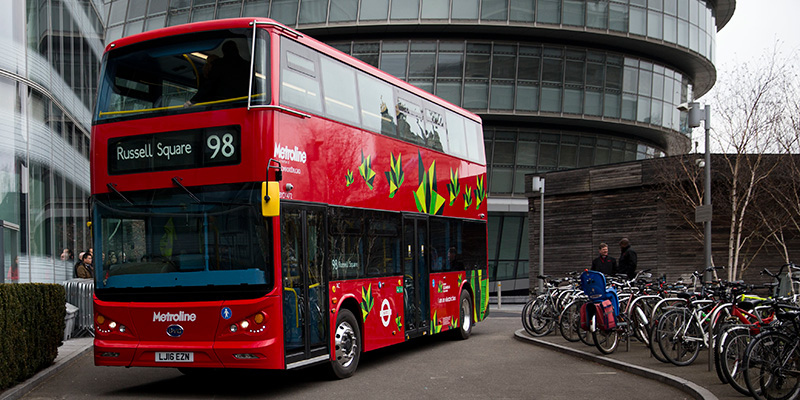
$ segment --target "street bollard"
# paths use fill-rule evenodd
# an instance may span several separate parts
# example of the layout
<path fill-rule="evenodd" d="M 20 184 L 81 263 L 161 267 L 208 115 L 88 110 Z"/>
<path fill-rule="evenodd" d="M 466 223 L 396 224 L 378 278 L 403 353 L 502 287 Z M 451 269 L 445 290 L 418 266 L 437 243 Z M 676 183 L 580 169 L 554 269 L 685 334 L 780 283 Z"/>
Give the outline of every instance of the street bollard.
<path fill-rule="evenodd" d="M 501 308 L 502 301 L 501 286 L 501 282 L 497 282 L 497 307 L 499 311 Z"/>

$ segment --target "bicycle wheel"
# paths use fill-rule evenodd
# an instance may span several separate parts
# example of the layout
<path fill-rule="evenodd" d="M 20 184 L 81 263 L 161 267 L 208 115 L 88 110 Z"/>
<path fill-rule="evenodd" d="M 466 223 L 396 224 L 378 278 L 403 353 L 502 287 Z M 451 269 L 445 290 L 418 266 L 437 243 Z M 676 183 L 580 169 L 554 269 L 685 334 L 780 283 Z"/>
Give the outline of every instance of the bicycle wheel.
<path fill-rule="evenodd" d="M 746 385 L 743 372 L 743 362 L 746 349 L 751 339 L 750 328 L 746 326 L 732 326 L 723 332 L 717 344 L 714 358 L 720 360 L 715 363 L 719 371 L 724 375 L 726 383 L 730 384 L 737 391 L 747 396 L 752 395 Z"/>
<path fill-rule="evenodd" d="M 631 312 L 631 329 L 638 340 L 648 346 L 650 346 L 649 333 L 647 327 L 648 326 L 647 315 L 649 315 L 649 306 L 644 302 L 643 304 L 636 304 Z"/>
<path fill-rule="evenodd" d="M 619 341 L 619 328 L 613 328 L 615 329 L 605 330 L 596 329 L 592 331 L 592 335 L 596 348 L 602 353 L 607 355 L 614 353 Z M 621 322 L 621 314 L 619 317 Z"/>
<path fill-rule="evenodd" d="M 559 316 L 558 321 L 558 327 L 562 337 L 569 342 L 576 342 L 580 340 L 579 336 L 580 326 L 580 308 L 583 303 L 578 301 L 574 301 L 566 306 Z"/>
<path fill-rule="evenodd" d="M 586 330 L 580 329 L 579 328 L 578 333 L 579 340 L 583 343 L 588 346 L 595 346 L 594 336 L 592 334 L 590 330 Z M 590 324 L 594 323 L 594 321 L 590 321 Z"/>
<path fill-rule="evenodd" d="M 651 326 L 648 331 L 649 333 L 650 351 L 652 356 L 659 361 L 663 363 L 670 363 L 664 356 L 658 344 L 657 331 L 658 320 L 651 322 Z"/>
<path fill-rule="evenodd" d="M 719 338 L 718 336 L 715 341 L 713 355 L 715 369 L 718 379 L 723 383 L 728 383 L 728 379 L 725 375 L 723 371 L 724 367 L 722 366 L 723 360 L 721 353 L 724 350 L 723 343 L 727 336 L 727 331 L 733 328 L 733 325 L 726 325 L 722 327 L 721 326 Z"/>
<path fill-rule="evenodd" d="M 548 334 L 555 328 L 555 322 L 554 309 L 549 301 L 543 297 L 538 297 L 531 306 L 529 317 L 529 323 L 531 327 L 531 331 L 528 333 L 533 336 L 540 337 Z"/>
<path fill-rule="evenodd" d="M 748 347 L 745 362 L 745 381 L 748 388 L 755 397 L 771 400 L 787 400 L 797 398 L 800 393 L 800 346 L 797 339 L 776 331 L 761 334 L 755 337 Z"/>
<path fill-rule="evenodd" d="M 656 327 L 658 343 L 665 358 L 676 366 L 684 366 L 689 365 L 695 361 L 698 357 L 702 340 L 702 330 L 695 320 L 692 318 L 691 313 L 688 309 L 675 309 L 664 314 Z"/>
<path fill-rule="evenodd" d="M 530 325 L 530 312 L 532 305 L 536 298 L 529 300 L 525 305 L 522 310 L 521 315 L 521 320 L 524 330 L 530 334 L 532 334 L 532 328 Z"/>

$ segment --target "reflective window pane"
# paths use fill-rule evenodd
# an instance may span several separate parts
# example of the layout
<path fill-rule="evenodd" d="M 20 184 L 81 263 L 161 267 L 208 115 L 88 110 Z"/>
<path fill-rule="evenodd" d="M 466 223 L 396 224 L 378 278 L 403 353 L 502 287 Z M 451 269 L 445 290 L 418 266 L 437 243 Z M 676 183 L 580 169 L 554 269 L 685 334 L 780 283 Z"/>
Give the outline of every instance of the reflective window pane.
<path fill-rule="evenodd" d="M 422 0 L 422 19 L 447 19 L 449 12 L 449 0 Z"/>
<path fill-rule="evenodd" d="M 451 17 L 454 19 L 458 19 L 477 20 L 478 16 L 479 0 L 452 0 L 452 6 Z"/>
<path fill-rule="evenodd" d="M 270 13 L 270 18 L 274 19 L 289 26 L 295 26 L 297 19 L 297 7 L 298 5 L 296 0 L 272 0 L 272 3 Z M 246 0 L 243 12 L 243 16 L 263 16 L 268 5 L 267 2 Z"/>
<path fill-rule="evenodd" d="M 506 21 L 508 14 L 508 6 L 506 0 L 483 0 L 481 10 L 481 20 L 498 21 Z"/>
<path fill-rule="evenodd" d="M 388 0 L 371 0 L 369 1 L 362 1 L 361 4 L 360 16 L 360 20 L 383 20 L 387 19 L 388 13 Z"/>
<path fill-rule="evenodd" d="M 534 10 L 535 2 L 528 0 L 509 0 L 509 16 L 511 21 L 520 22 L 534 22 Z"/>
<path fill-rule="evenodd" d="M 392 3 L 390 17 L 392 20 L 413 19 L 419 19 L 419 0 L 407 0 L 405 1 L 393 1 Z"/>
<path fill-rule="evenodd" d="M 325 23 L 326 21 L 328 5 L 328 0 L 303 0 L 300 4 L 300 11 L 299 24 L 314 24 Z"/>
<path fill-rule="evenodd" d="M 561 12 L 560 7 L 561 0 L 538 0 L 537 5 L 537 13 L 536 18 L 537 22 L 543 23 L 547 23 L 556 24 L 560 23 L 560 16 Z"/>
<path fill-rule="evenodd" d="M 356 19 L 358 7 L 358 0 L 331 0 L 329 20 L 331 22 L 344 22 L 355 21 Z"/>

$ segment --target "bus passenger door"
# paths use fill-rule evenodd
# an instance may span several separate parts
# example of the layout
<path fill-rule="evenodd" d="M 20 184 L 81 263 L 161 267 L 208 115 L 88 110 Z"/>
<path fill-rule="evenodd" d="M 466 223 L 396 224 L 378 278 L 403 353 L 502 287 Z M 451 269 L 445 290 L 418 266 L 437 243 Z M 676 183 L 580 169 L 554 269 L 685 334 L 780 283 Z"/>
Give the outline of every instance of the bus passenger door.
<path fill-rule="evenodd" d="M 403 228 L 404 246 L 404 293 L 405 329 L 407 338 L 417 337 L 427 333 L 430 325 L 429 298 L 428 247 L 428 220 L 423 217 L 408 217 L 404 218 Z"/>
<path fill-rule="evenodd" d="M 329 359 L 327 335 L 328 330 L 327 307 L 327 286 L 323 272 L 325 252 L 325 209 L 321 207 L 294 206 L 283 203 L 281 207 L 281 254 L 283 293 L 283 323 L 285 356 L 287 369 L 295 368 L 312 363 Z"/>

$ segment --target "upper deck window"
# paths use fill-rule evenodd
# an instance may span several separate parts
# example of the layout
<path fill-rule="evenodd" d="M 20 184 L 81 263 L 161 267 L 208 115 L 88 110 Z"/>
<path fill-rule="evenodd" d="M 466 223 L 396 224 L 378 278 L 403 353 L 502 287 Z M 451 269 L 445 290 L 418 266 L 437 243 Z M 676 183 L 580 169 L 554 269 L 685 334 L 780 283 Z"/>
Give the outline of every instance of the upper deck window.
<path fill-rule="evenodd" d="M 232 29 L 203 32 L 157 39 L 110 50 L 107 54 L 103 67 L 95 117 L 96 121 L 126 118 L 140 118 L 213 109 L 247 106 L 248 93 L 252 94 L 251 103 L 258 104 L 268 103 L 270 98 L 268 91 L 267 46 L 266 31 L 258 31 L 255 60 L 253 64 L 252 91 L 248 92 L 251 83 L 250 69 L 251 65 L 252 29 Z"/>

